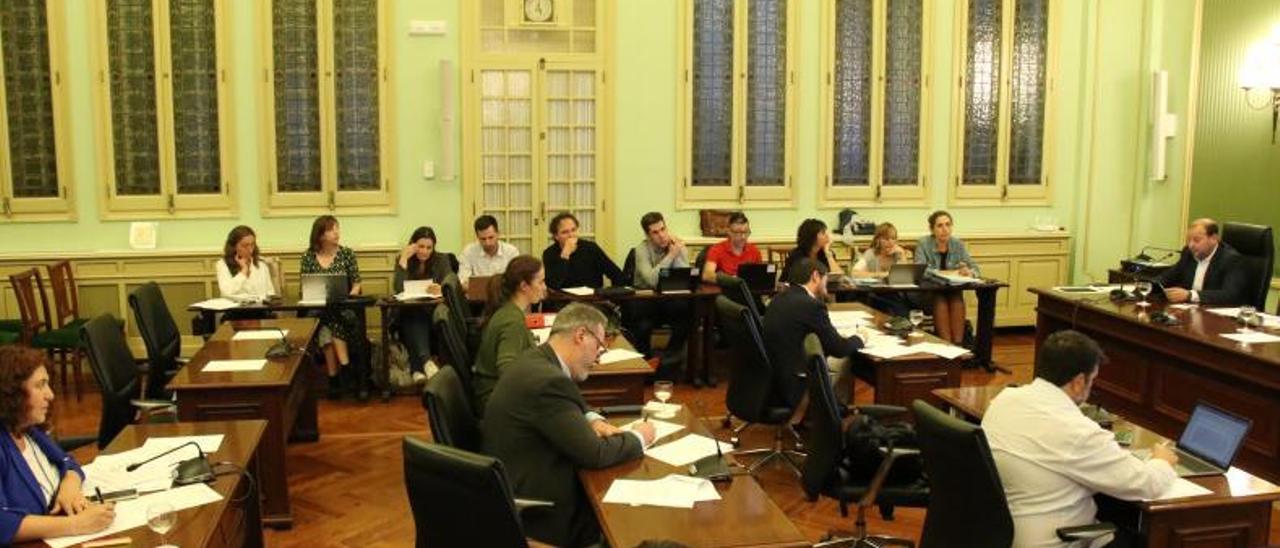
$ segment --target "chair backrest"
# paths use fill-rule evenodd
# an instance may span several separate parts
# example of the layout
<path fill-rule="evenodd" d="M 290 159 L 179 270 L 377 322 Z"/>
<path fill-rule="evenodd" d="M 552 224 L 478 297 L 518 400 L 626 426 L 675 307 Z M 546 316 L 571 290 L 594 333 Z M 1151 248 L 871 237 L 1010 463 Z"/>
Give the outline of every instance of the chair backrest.
<path fill-rule="evenodd" d="M 449 264 L 452 273 L 457 274 L 460 269 L 460 262 L 455 253 L 444 253 L 445 256 Z"/>
<path fill-rule="evenodd" d="M 930 496 L 921 541 L 921 547 L 942 547 L 959 546 L 981 548 L 1009 547 L 1012 543 L 1014 527 L 999 475 L 984 433 L 980 427 L 949 415 L 920 400 L 915 400 L 912 407 L 915 418 L 917 439 L 930 483 Z"/>
<path fill-rule="evenodd" d="M 275 294 L 282 297 L 286 295 L 284 270 L 278 258 L 264 256 L 259 259 L 267 266 L 269 275 L 271 279 Z"/>
<path fill-rule="evenodd" d="M 628 251 L 628 253 L 624 261 L 622 272 L 623 278 L 628 285 L 634 284 L 636 265 L 635 247 Z"/>
<path fill-rule="evenodd" d="M 470 451 L 479 452 L 481 447 L 481 434 L 474 415 L 471 396 L 461 381 L 457 372 L 459 368 L 451 366 L 442 368 L 427 381 L 423 395 L 423 405 L 427 412 L 429 425 L 435 442 Z"/>
<path fill-rule="evenodd" d="M 489 546 L 522 547 L 528 546 L 502 463 L 496 459 L 455 448 L 407 437 L 403 440 L 404 479 L 415 524 L 417 547 L 463 546 Z"/>
<path fill-rule="evenodd" d="M 128 296 L 129 305 L 133 312 L 137 327 L 143 339 L 147 354 L 148 368 L 146 397 L 153 399 L 164 399 L 164 388 L 169 378 L 179 367 L 178 358 L 181 351 L 181 335 L 160 289 L 158 284 L 152 281 L 135 288 Z"/>
<path fill-rule="evenodd" d="M 809 500 L 815 500 L 832 483 L 838 479 L 836 470 L 845 451 L 841 406 L 836 398 L 828 373 L 825 354 L 816 335 L 810 333 L 805 340 L 807 386 L 809 401 L 805 417 L 810 422 L 804 445 L 808 454 L 804 462 L 801 479 L 802 487 Z"/>
<path fill-rule="evenodd" d="M 457 375 L 468 396 L 474 394 L 471 372 L 472 357 L 466 345 L 453 324 L 454 321 L 448 305 L 442 303 L 437 306 L 433 316 L 433 324 L 439 340 L 443 341 L 443 361 L 449 366 L 456 369 Z"/>
<path fill-rule="evenodd" d="M 773 388 L 773 373 L 771 364 L 759 333 L 750 319 L 749 310 L 721 295 L 716 298 L 716 306 L 721 328 L 730 345 L 733 356 L 726 396 L 726 406 L 732 415 L 748 422 L 762 422 Z"/>
<path fill-rule="evenodd" d="M 1249 302 L 1260 311 L 1265 310 L 1266 300 L 1274 268 L 1273 232 L 1271 227 L 1244 223 L 1227 222 L 1222 225 L 1222 240 L 1243 255 L 1248 267 L 1248 272 L 1250 279 Z"/>
<path fill-rule="evenodd" d="M 91 369 L 102 392 L 102 408 L 97 441 L 99 449 L 106 447 L 123 428 L 134 421 L 135 412 L 131 400 L 140 397 L 140 390 L 137 365 L 126 341 L 121 322 L 109 314 L 103 314 L 89 320 L 80 328 L 80 339 L 87 352 Z"/>
<path fill-rule="evenodd" d="M 721 288 L 723 294 L 738 304 L 747 308 L 758 329 L 763 330 L 762 312 L 757 305 L 757 299 L 745 282 L 739 277 L 727 275 L 717 276 L 717 281 Z"/>
<path fill-rule="evenodd" d="M 693 267 L 697 269 L 700 273 L 705 265 L 710 246 L 703 246 L 696 255 L 694 260 Z"/>
<path fill-rule="evenodd" d="M 464 341 L 469 334 L 470 328 L 470 309 L 458 277 L 454 274 L 450 274 L 442 281 L 442 294 L 444 303 L 448 305 L 452 318 L 455 323 L 455 329 L 459 329 Z"/>
<path fill-rule="evenodd" d="M 55 306 L 54 311 L 55 324 L 60 328 L 65 326 L 79 317 L 78 300 L 78 292 L 71 262 L 67 260 L 62 260 L 47 266 Z"/>
<path fill-rule="evenodd" d="M 30 345 L 35 335 L 41 331 L 51 329 L 49 308 L 44 292 L 43 283 L 38 270 L 34 268 L 9 275 L 10 282 L 18 304 L 21 324 L 21 341 L 25 344 Z M 41 308 L 37 308 L 38 297 Z"/>

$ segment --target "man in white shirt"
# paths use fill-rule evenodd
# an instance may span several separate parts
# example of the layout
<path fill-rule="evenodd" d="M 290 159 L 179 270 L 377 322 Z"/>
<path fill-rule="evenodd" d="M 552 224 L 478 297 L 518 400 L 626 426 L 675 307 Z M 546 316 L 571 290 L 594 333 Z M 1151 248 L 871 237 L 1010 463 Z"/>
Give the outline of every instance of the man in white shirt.
<path fill-rule="evenodd" d="M 1214 305 L 1236 306 L 1253 303 L 1250 294 L 1250 276 L 1259 274 L 1251 272 L 1252 268 L 1240 253 L 1221 240 L 1219 224 L 1212 219 L 1202 218 L 1191 222 L 1186 235 L 1186 244 L 1177 263 L 1157 279 L 1166 288 L 1165 295 L 1171 303 L 1182 303 L 1187 302 Z"/>
<path fill-rule="evenodd" d="M 477 218 L 473 225 L 477 241 L 466 245 L 461 252 L 459 268 L 459 280 L 464 287 L 468 285 L 469 279 L 474 276 L 490 276 L 503 273 L 511 259 L 519 255 L 519 250 L 513 245 L 499 240 L 500 235 L 496 218 L 486 214 Z"/>
<path fill-rule="evenodd" d="M 1141 460 L 1115 442 L 1114 434 L 1084 415 L 1078 406 L 1087 400 L 1101 363 L 1107 359 L 1095 341 L 1078 332 L 1065 329 L 1047 337 L 1038 351 L 1032 384 L 1003 390 L 992 402 L 981 421 L 1002 483 L 1014 522 L 1014 547 L 1069 547 L 1055 535 L 1058 528 L 1095 523 L 1096 507 L 1092 496 L 1100 492 L 1126 501 L 1160 497 L 1176 480 L 1176 455 L 1165 445 L 1152 446 L 1150 460 Z M 1104 537 L 1089 546 L 1098 546 L 1109 540 Z"/>

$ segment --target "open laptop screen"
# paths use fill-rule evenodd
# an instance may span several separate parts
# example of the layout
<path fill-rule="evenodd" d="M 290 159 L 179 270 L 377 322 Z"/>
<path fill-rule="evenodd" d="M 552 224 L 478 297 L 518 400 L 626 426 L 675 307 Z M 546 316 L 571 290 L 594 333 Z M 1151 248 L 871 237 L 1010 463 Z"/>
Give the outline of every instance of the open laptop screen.
<path fill-rule="evenodd" d="M 1203 403 L 1198 403 L 1195 408 L 1178 442 L 1178 447 L 1199 457 L 1223 469 L 1229 468 L 1250 427 L 1250 421 Z"/>

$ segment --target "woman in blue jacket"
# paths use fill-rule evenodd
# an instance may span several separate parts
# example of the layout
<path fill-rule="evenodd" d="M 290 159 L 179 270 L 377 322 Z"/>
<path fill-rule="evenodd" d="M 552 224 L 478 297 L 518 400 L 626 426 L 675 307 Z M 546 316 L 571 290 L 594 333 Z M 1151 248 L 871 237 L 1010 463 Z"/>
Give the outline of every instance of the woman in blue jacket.
<path fill-rule="evenodd" d="M 916 247 L 915 262 L 927 265 L 927 272 L 977 277 L 981 275 L 978 266 L 969 254 L 965 245 L 960 239 L 953 236 L 953 220 L 948 212 L 940 210 L 932 213 L 928 218 L 931 234 L 920 239 Z M 933 305 L 934 325 L 940 338 L 959 345 L 964 340 L 966 309 L 962 291 L 956 290 L 933 293 Z"/>
<path fill-rule="evenodd" d="M 0 420 L 7 433 L 0 438 L 0 545 L 62 536 L 92 533 L 109 527 L 114 519 L 113 505 L 91 504 L 81 493 L 83 473 L 75 460 L 60 449 L 44 431 L 53 397 L 43 353 L 27 347 L 13 345 L 0 348 Z"/>

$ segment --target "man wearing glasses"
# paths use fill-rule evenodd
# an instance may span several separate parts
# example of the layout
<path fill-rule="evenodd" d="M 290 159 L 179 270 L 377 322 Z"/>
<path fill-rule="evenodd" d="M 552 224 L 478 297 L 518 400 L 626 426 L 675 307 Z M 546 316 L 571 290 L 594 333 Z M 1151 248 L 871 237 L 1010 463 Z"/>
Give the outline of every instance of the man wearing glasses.
<path fill-rule="evenodd" d="M 716 283 L 716 275 L 719 271 L 732 276 L 737 276 L 739 265 L 747 263 L 762 263 L 763 259 L 759 249 L 748 241 L 751 233 L 749 221 L 742 212 L 733 212 L 729 218 L 729 233 L 728 238 L 712 246 L 708 250 L 705 264 L 702 271 L 702 280 L 708 283 Z"/>
<path fill-rule="evenodd" d="M 655 440 L 652 424 L 642 423 L 628 432 L 608 424 L 600 415 L 590 411 L 576 384 L 586 380 L 592 367 L 607 349 L 605 341 L 606 316 L 588 304 L 573 303 L 558 312 L 547 343 L 524 352 L 499 379 L 487 405 L 483 428 L 483 452 L 503 461 L 516 496 L 554 502 L 553 508 L 532 510 L 523 516 L 526 534 L 539 541 L 560 546 L 584 546 L 600 542 L 600 529 L 577 478 L 578 468 L 603 468 L 643 457 L 644 447 Z"/>

